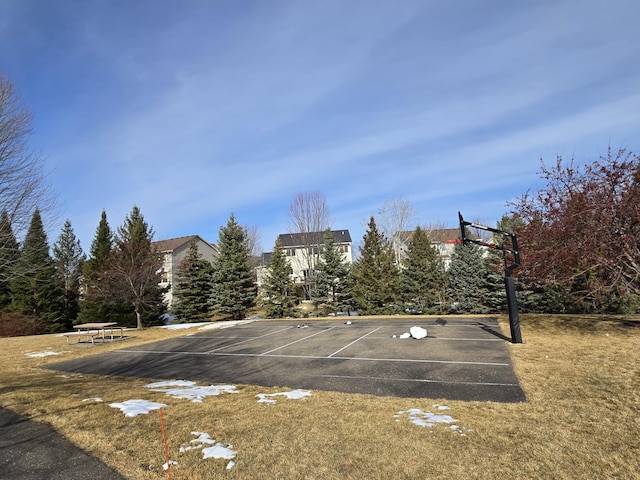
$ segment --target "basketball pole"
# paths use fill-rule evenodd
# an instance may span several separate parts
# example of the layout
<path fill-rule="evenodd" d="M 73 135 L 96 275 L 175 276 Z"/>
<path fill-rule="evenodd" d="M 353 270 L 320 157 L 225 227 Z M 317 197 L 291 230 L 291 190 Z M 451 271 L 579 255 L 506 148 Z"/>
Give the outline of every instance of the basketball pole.
<path fill-rule="evenodd" d="M 499 250 L 503 252 L 505 263 L 505 284 L 510 327 L 511 343 L 523 343 L 521 332 L 516 293 L 515 282 L 511 272 L 520 266 L 520 257 L 516 234 L 480 225 L 465 221 L 460 212 L 458 212 L 460 225 L 462 245 L 471 243 L 490 248 Z M 491 244 L 479 240 L 467 238 L 465 229 L 467 226 L 503 235 L 511 240 L 511 248 L 505 248 L 504 246 Z M 507 264 L 507 254 L 513 255 L 513 263 Z"/>

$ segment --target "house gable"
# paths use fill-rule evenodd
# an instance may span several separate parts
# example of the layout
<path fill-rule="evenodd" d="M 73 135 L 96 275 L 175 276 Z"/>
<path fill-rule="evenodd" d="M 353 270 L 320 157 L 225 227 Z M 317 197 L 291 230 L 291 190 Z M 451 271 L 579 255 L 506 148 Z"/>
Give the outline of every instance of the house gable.
<path fill-rule="evenodd" d="M 157 241 L 151 244 L 163 255 L 163 264 L 161 270 L 161 279 L 160 286 L 170 288 L 165 295 L 165 301 L 169 307 L 173 299 L 173 289 L 176 282 L 179 269 L 182 262 L 187 255 L 190 243 L 195 242 L 199 253 L 203 259 L 213 263 L 219 252 L 217 246 L 211 244 L 198 235 L 187 236 Z"/>

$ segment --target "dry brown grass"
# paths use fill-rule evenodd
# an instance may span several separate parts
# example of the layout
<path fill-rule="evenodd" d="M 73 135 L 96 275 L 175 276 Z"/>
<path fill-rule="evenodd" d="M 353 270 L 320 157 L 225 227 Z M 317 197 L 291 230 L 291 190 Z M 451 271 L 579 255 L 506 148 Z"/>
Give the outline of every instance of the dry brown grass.
<path fill-rule="evenodd" d="M 256 394 L 283 390 L 237 385 L 239 393 L 206 398 L 202 404 L 174 398 L 142 387 L 152 379 L 140 379 L 69 375 L 40 368 L 47 364 L 117 348 L 182 335 L 187 332 L 153 329 L 131 333 L 135 338 L 96 347 L 66 346 L 64 339 L 54 335 L 0 339 L 1 384 L 0 405 L 39 421 L 49 423 L 73 442 L 105 461 L 130 479 L 168 478 L 161 466 L 165 460 L 158 411 L 128 419 L 108 403 L 138 398 L 166 403 L 164 414 L 172 459 L 180 463 L 172 467 L 172 478 L 193 480 L 215 478 L 252 479 L 389 479 L 616 478 L 627 479 L 640 478 L 640 321 L 596 317 L 522 316 L 523 345 L 509 345 L 516 372 L 529 401 L 515 404 L 379 397 L 314 391 L 312 396 L 298 401 L 279 397 L 276 405 L 257 404 Z M 227 460 L 202 459 L 202 452 L 195 450 L 180 454 L 178 448 L 193 439 L 192 431 L 208 432 L 216 441 L 232 444 L 237 453 L 236 466 L 226 471 Z M 395 413 L 413 408 L 432 410 L 432 404 L 447 404 L 464 435 L 439 424 L 432 428 L 417 427 L 405 418 L 395 419 Z M 24 352 L 40 352 L 49 349 L 63 354 L 31 359 Z M 103 397 L 104 403 L 82 402 L 91 397 Z M 501 319 L 503 331 L 509 332 L 505 319 Z"/>

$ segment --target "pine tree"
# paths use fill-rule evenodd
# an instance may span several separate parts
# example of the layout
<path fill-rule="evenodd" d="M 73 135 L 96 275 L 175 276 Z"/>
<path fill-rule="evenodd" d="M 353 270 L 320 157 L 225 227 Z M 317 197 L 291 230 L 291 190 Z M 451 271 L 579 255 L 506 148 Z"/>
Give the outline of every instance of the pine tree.
<path fill-rule="evenodd" d="M 211 312 L 212 278 L 213 268 L 210 262 L 202 258 L 195 242 L 191 242 L 186 256 L 181 262 L 173 295 L 172 313 L 178 318 L 187 322 L 197 322 L 209 319 Z"/>
<path fill-rule="evenodd" d="M 249 308 L 255 305 L 257 292 L 249 262 L 250 254 L 246 231 L 236 221 L 235 217 L 232 213 L 225 227 L 220 227 L 218 243 L 219 254 L 214 264 L 214 287 L 213 298 L 219 312 L 225 315 L 229 315 L 235 320 L 244 318 Z"/>
<path fill-rule="evenodd" d="M 39 210 L 37 208 L 34 213 L 20 253 L 20 257 L 16 265 L 20 272 L 14 279 L 11 284 L 13 307 L 18 312 L 32 316 L 49 330 L 54 332 L 64 328 L 64 317 L 62 311 L 62 291 L 53 261 L 49 253 L 49 246 Z"/>
<path fill-rule="evenodd" d="M 118 233 L 115 239 L 115 247 L 109 267 L 110 290 L 117 299 L 132 306 L 135 314 L 136 326 L 139 330 L 145 325 L 152 325 L 161 323 L 161 316 L 166 310 L 163 300 L 163 291 L 159 285 L 162 262 L 161 255 L 152 247 L 153 230 L 144 219 L 138 207 L 134 206 L 122 225 L 118 229 Z"/>
<path fill-rule="evenodd" d="M 497 289 L 497 276 L 491 269 L 488 262 L 483 257 L 483 251 L 475 243 L 465 245 L 456 245 L 452 258 L 449 270 L 449 296 L 454 310 L 463 313 L 485 314 L 493 310 L 494 296 Z"/>
<path fill-rule="evenodd" d="M 5 209 L 0 215 L 0 310 L 6 309 L 11 302 L 11 295 L 10 282 L 16 273 L 16 264 L 20 256 L 19 246 L 14 234 L 9 217 Z"/>
<path fill-rule="evenodd" d="M 54 259 L 54 264 L 56 268 L 58 278 L 62 281 L 63 295 L 63 321 L 66 330 L 71 329 L 73 323 L 77 318 L 79 311 L 80 284 L 81 270 L 85 257 L 79 241 L 75 235 L 70 221 L 66 220 L 61 233 L 53 247 Z"/>
<path fill-rule="evenodd" d="M 281 241 L 277 238 L 272 255 L 266 267 L 266 274 L 263 281 L 263 293 L 262 291 L 263 303 L 266 308 L 265 316 L 268 318 L 284 318 L 295 317 L 297 313 L 295 307 L 296 302 L 295 289 L 291 276 L 292 269 L 288 262 Z"/>
<path fill-rule="evenodd" d="M 119 313 L 122 307 L 115 304 L 113 296 L 109 291 L 108 273 L 109 263 L 114 245 L 113 234 L 108 222 L 106 211 L 103 210 L 90 249 L 90 257 L 83 265 L 82 269 L 83 281 L 83 292 L 81 296 L 79 320 L 82 323 L 100 321 L 120 321 Z M 128 305 L 126 310 L 131 310 Z"/>
<path fill-rule="evenodd" d="M 324 234 L 324 243 L 321 247 L 320 254 L 316 268 L 314 272 L 314 288 L 312 291 L 312 300 L 316 307 L 322 306 L 327 312 L 335 314 L 347 306 L 347 293 L 349 284 L 348 280 L 349 276 L 350 268 L 346 261 L 342 252 L 334 242 L 334 236 L 331 230 L 327 229 Z"/>
<path fill-rule="evenodd" d="M 394 255 L 390 243 L 383 234 L 378 231 L 374 217 L 371 217 L 367 230 L 363 238 L 363 245 L 360 250 L 360 256 L 353 266 L 352 271 L 353 283 L 353 298 L 360 313 L 365 314 L 388 314 L 397 312 L 396 302 L 399 279 L 399 272 L 394 263 Z"/>
<path fill-rule="evenodd" d="M 437 251 L 431 243 L 427 233 L 418 226 L 411 239 L 401 274 L 400 292 L 405 303 L 405 310 L 412 311 L 416 313 L 437 313 L 446 296 L 446 276 L 443 263 Z"/>

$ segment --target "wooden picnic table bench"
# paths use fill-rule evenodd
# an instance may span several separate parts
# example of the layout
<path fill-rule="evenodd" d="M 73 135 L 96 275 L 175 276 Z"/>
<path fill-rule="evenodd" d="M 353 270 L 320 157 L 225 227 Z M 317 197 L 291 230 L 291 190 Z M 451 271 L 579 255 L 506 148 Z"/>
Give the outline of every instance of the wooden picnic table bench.
<path fill-rule="evenodd" d="M 87 331 L 83 331 L 67 332 L 62 334 L 66 339 L 68 344 L 70 343 L 69 340 L 70 337 L 78 337 L 78 342 L 80 342 L 80 338 L 84 337 L 88 337 L 91 341 L 92 344 L 94 344 L 94 340 L 96 336 L 100 336 L 100 332 L 96 330 L 92 331 L 88 330 Z"/>
<path fill-rule="evenodd" d="M 75 325 L 72 327 L 77 331 L 69 332 L 63 334 L 69 344 L 69 337 L 77 337 L 79 338 L 86 337 L 91 339 L 93 345 L 95 337 L 101 337 L 104 342 L 107 331 L 112 341 L 113 339 L 115 330 L 120 330 L 120 338 L 122 338 L 124 329 L 121 327 L 117 326 L 117 322 L 95 322 L 93 323 L 87 323 Z"/>

